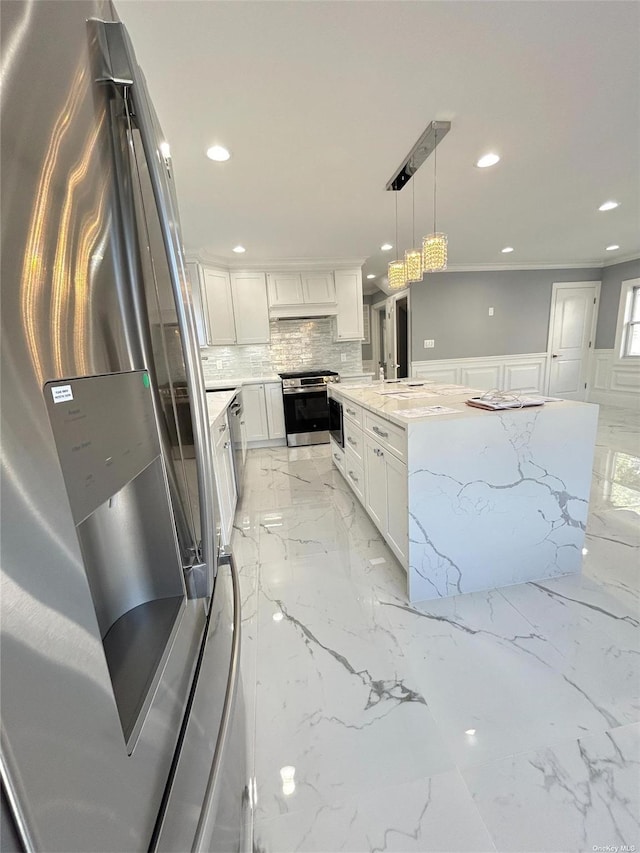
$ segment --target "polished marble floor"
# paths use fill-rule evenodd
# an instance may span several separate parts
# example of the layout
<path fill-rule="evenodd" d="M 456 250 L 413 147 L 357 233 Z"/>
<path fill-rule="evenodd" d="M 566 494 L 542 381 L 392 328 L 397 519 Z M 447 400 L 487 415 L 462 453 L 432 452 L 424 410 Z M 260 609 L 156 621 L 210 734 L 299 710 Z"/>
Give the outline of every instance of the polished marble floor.
<path fill-rule="evenodd" d="M 264 853 L 355 851 L 557 851 L 640 850 L 640 627 L 638 577 L 640 562 L 640 420 L 635 412 L 602 408 L 582 574 L 409 606 L 405 595 L 406 575 L 332 463 L 327 446 L 249 451 L 245 494 L 237 512 L 233 548 L 242 576 L 243 605 L 242 666 L 253 760 L 254 851 Z"/>

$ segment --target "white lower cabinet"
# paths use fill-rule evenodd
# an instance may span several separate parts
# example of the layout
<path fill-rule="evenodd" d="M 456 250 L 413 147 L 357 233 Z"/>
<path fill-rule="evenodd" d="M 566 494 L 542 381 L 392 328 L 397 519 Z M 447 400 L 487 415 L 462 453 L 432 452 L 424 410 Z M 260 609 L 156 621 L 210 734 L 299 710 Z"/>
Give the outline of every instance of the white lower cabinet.
<path fill-rule="evenodd" d="M 407 466 L 385 450 L 387 501 L 387 526 L 385 535 L 388 543 L 402 564 L 406 569 L 408 558 L 408 484 Z"/>
<path fill-rule="evenodd" d="M 330 448 L 333 462 L 344 476 L 345 470 L 344 451 L 331 437 L 330 442 Z"/>
<path fill-rule="evenodd" d="M 233 462 L 233 451 L 226 411 L 212 426 L 214 474 L 217 492 L 220 516 L 221 530 L 221 544 L 226 547 L 230 545 L 237 500 L 237 490 Z"/>
<path fill-rule="evenodd" d="M 387 506 L 386 467 L 385 453 L 376 442 L 365 436 L 364 447 L 365 452 L 364 463 L 366 480 L 365 507 L 375 524 L 384 535 L 386 530 L 388 513 Z"/>
<path fill-rule="evenodd" d="M 270 439 L 284 439 L 286 436 L 283 399 L 282 390 L 282 383 L 265 383 L 265 394 L 268 434 Z"/>
<path fill-rule="evenodd" d="M 242 386 L 242 392 L 243 408 L 247 443 L 258 442 L 276 439 L 285 439 L 285 432 L 284 413 L 281 383 L 270 383 L 246 384 Z"/>
<path fill-rule="evenodd" d="M 362 463 L 358 456 L 347 448 L 344 453 L 344 469 L 343 473 L 348 481 L 351 487 L 358 497 L 362 504 L 365 500 L 365 477 Z"/>
<path fill-rule="evenodd" d="M 358 423 L 366 422 L 370 413 L 361 411 L 359 407 L 347 403 L 343 399 L 343 411 L 347 411 L 347 404 L 351 407 L 350 415 L 343 420 L 345 446 L 344 451 L 332 441 L 331 446 L 332 458 L 392 550 L 403 566 L 407 569 L 408 545 L 408 492 L 407 466 L 397 455 L 404 456 L 405 434 L 401 428 L 379 418 L 369 424 L 369 430 L 361 428 Z M 377 426 L 380 433 L 371 434 L 373 425 Z M 393 447 L 394 453 L 388 448 Z"/>

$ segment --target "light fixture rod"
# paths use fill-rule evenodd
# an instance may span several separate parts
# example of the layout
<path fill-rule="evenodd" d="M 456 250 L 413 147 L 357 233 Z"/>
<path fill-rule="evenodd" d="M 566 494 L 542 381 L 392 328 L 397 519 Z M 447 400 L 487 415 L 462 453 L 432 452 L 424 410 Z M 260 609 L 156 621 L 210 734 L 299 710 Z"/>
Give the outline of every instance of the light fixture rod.
<path fill-rule="evenodd" d="M 386 184 L 386 191 L 398 191 L 403 189 L 418 169 L 442 141 L 451 128 L 451 121 L 432 121 L 420 137 L 402 163 Z"/>

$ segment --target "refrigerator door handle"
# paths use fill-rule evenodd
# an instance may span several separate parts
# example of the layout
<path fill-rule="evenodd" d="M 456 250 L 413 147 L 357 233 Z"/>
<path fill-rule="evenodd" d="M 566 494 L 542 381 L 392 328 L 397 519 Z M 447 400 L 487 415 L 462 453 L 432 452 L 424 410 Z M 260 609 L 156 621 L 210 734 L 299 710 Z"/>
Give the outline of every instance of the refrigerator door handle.
<path fill-rule="evenodd" d="M 213 490 L 213 456 L 209 432 L 204 382 L 193 309 L 179 237 L 179 217 L 170 184 L 171 177 L 167 161 L 161 151 L 152 109 L 144 78 L 135 58 L 135 54 L 126 29 L 122 23 L 93 21 L 93 25 L 100 31 L 100 40 L 107 50 L 112 82 L 116 85 L 124 85 L 134 106 L 135 120 L 143 147 L 157 211 L 177 313 L 178 323 L 184 342 L 183 352 L 187 383 L 190 393 L 194 442 L 199 490 L 201 497 L 201 561 L 185 579 L 190 597 L 210 597 L 216 569 L 216 548 L 214 523 L 215 501 Z"/>
<path fill-rule="evenodd" d="M 228 563 L 230 567 L 233 593 L 233 637 L 229 671 L 221 721 L 203 803 L 194 839 L 190 853 L 205 853 L 215 818 L 214 804 L 217 793 L 217 782 L 230 732 L 235 705 L 239 677 L 241 636 L 241 603 L 238 573 L 232 553 L 223 551 L 220 556 L 220 564 Z"/>

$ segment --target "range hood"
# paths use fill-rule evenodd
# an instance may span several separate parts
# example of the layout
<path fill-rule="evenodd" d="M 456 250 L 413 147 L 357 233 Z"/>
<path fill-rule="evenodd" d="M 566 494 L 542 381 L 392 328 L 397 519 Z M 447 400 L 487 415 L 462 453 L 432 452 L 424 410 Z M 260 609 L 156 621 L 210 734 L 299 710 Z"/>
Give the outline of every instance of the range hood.
<path fill-rule="evenodd" d="M 271 306 L 269 309 L 269 315 L 270 319 L 281 320 L 291 319 L 292 320 L 300 320 L 317 319 L 336 316 L 338 311 L 337 305 L 317 304 L 309 303 L 309 304 L 285 306 Z"/>

